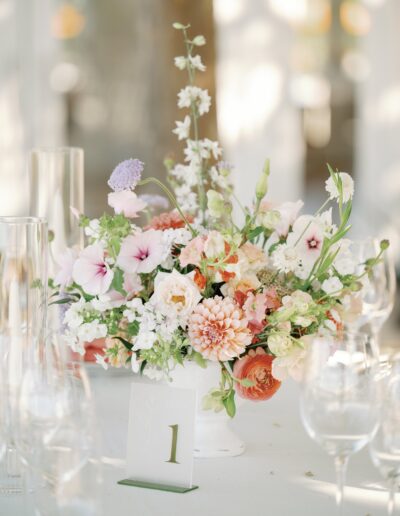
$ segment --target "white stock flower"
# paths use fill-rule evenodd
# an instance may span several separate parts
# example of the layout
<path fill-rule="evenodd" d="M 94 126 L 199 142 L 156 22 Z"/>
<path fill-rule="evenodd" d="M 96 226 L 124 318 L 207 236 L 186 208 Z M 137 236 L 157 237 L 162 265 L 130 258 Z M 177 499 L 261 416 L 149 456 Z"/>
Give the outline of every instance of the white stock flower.
<path fill-rule="evenodd" d="M 207 149 L 212 156 L 216 159 L 222 154 L 222 150 L 220 146 L 219 145 L 218 141 L 213 141 L 207 138 L 200 142 L 203 148 L 203 149 Z"/>
<path fill-rule="evenodd" d="M 156 277 L 154 283 L 154 293 L 149 301 L 155 308 L 160 313 L 171 319 L 178 319 L 182 325 L 186 325 L 186 321 L 200 301 L 201 295 L 197 286 L 190 275 L 184 275 L 175 270 L 170 273 L 159 272 Z"/>
<path fill-rule="evenodd" d="M 99 237 L 100 223 L 98 219 L 92 219 L 87 227 L 85 227 L 84 231 L 86 235 L 86 236 L 91 237 L 96 239 Z"/>
<path fill-rule="evenodd" d="M 179 141 L 187 138 L 189 135 L 190 128 L 191 122 L 190 116 L 186 115 L 183 121 L 176 121 L 175 123 L 177 127 L 176 127 L 172 132 L 177 135 Z"/>
<path fill-rule="evenodd" d="M 149 378 L 149 379 L 159 381 L 164 379 L 165 377 L 165 373 L 160 369 L 156 367 L 147 365 L 146 366 L 143 371 L 143 375 Z"/>
<path fill-rule="evenodd" d="M 171 175 L 186 185 L 191 187 L 197 184 L 197 180 L 196 167 L 191 162 L 187 165 L 177 164 L 171 171 Z"/>
<path fill-rule="evenodd" d="M 272 262 L 275 268 L 280 272 L 288 273 L 296 271 L 300 263 L 300 259 L 297 250 L 293 247 L 291 247 L 286 244 L 279 244 L 271 255 Z"/>
<path fill-rule="evenodd" d="M 204 71 L 206 70 L 206 66 L 202 63 L 200 55 L 195 55 L 197 56 L 191 56 L 189 57 L 189 61 L 192 67 L 200 71 Z"/>
<path fill-rule="evenodd" d="M 135 353 L 132 353 L 131 358 L 131 368 L 134 373 L 138 373 L 140 369 L 140 362 L 138 361 Z"/>
<path fill-rule="evenodd" d="M 178 93 L 178 108 L 189 108 L 193 102 L 196 105 L 199 115 L 203 115 L 205 113 L 209 111 L 210 106 L 211 102 L 211 97 L 208 95 L 208 91 L 195 86 L 187 86 Z"/>
<path fill-rule="evenodd" d="M 151 349 L 156 341 L 157 337 L 156 333 L 152 332 L 153 331 L 145 332 L 140 331 L 140 332 L 135 339 L 134 345 L 132 349 L 134 351 L 136 351 L 142 349 Z"/>
<path fill-rule="evenodd" d="M 105 338 L 107 334 L 107 327 L 105 324 L 101 324 L 98 320 L 95 320 L 90 322 L 84 323 L 78 328 L 77 335 L 78 339 L 82 342 L 91 342 L 99 338 Z"/>
<path fill-rule="evenodd" d="M 106 355 L 95 354 L 94 356 L 96 361 L 96 364 L 101 365 L 106 371 L 108 368 L 108 363 L 106 360 Z"/>
<path fill-rule="evenodd" d="M 199 97 L 198 110 L 200 115 L 202 115 L 208 112 L 211 104 L 211 98 L 208 94 L 208 90 L 203 90 L 199 89 Z"/>
<path fill-rule="evenodd" d="M 321 287 L 324 292 L 329 295 L 340 292 L 343 288 L 343 285 L 339 278 L 335 276 L 330 277 L 332 278 L 327 279 L 323 282 Z"/>
<path fill-rule="evenodd" d="M 177 68 L 181 70 L 184 70 L 187 66 L 187 58 L 184 56 L 178 56 L 174 58 L 174 63 Z"/>
<path fill-rule="evenodd" d="M 354 192 L 354 182 L 350 175 L 344 172 L 334 173 L 336 181 L 341 180 L 342 186 L 343 201 L 346 202 L 350 201 L 352 199 Z M 339 200 L 340 197 L 340 193 L 338 188 L 333 177 L 332 176 L 328 178 L 325 184 L 326 191 L 330 194 L 330 199 L 335 199 Z"/>

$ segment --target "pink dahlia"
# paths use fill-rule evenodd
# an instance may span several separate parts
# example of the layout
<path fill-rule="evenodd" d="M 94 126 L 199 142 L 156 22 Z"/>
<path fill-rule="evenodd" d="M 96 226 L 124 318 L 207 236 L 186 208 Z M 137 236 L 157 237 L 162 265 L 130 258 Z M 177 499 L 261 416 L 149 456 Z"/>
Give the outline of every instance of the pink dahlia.
<path fill-rule="evenodd" d="M 244 352 L 247 345 L 251 344 L 252 339 L 252 335 L 247 326 L 247 320 L 242 309 L 230 298 L 223 298 L 219 296 L 215 296 L 214 298 L 204 299 L 195 309 L 190 317 L 188 327 L 188 332 L 191 343 L 194 349 L 200 353 L 207 359 L 214 361 L 226 361 L 238 356 Z"/>

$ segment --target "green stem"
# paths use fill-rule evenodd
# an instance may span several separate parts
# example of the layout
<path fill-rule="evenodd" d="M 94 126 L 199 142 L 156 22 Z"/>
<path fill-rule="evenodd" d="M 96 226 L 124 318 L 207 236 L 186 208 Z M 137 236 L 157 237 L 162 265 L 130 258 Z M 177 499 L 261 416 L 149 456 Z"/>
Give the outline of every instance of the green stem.
<path fill-rule="evenodd" d="M 188 227 L 194 237 L 197 236 L 197 232 L 193 228 L 183 212 L 179 206 L 175 198 L 168 188 L 160 181 L 154 177 L 150 177 L 139 182 L 138 185 L 141 186 L 151 183 L 154 183 L 160 187 L 168 197 L 171 202 L 177 209 L 181 217 L 184 221 Z"/>

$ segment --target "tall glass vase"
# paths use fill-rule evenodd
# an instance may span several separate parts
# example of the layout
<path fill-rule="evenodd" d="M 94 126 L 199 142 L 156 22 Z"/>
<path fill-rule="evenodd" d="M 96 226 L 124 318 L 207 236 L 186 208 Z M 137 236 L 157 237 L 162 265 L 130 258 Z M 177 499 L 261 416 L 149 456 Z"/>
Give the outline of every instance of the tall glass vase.
<path fill-rule="evenodd" d="M 6 405 L 6 452 L 0 464 L 0 495 L 21 494 L 24 490 L 24 472 L 14 445 L 13 430 L 15 411 L 15 405 L 22 376 L 23 355 L 33 338 L 44 334 L 46 325 L 48 232 L 46 220 L 33 217 L 0 217 L 0 365 L 3 374 Z"/>
<path fill-rule="evenodd" d="M 49 246 L 50 254 L 49 273 L 54 274 L 54 268 L 59 262 L 67 248 L 83 248 L 83 232 L 79 226 L 78 213 L 84 213 L 84 157 L 82 149 L 69 147 L 50 149 L 33 149 L 30 154 L 29 161 L 30 205 L 30 215 L 47 218 L 49 230 L 51 236 Z"/>
<path fill-rule="evenodd" d="M 62 148 L 43 148 L 33 149 L 30 154 L 28 166 L 30 190 L 30 215 L 47 218 L 49 230 L 49 258 L 48 263 L 49 277 L 55 278 L 57 271 L 73 254 L 83 248 L 84 238 L 83 232 L 79 225 L 79 214 L 84 212 L 84 159 L 83 150 L 79 148 L 66 147 Z M 56 332 L 60 328 L 63 310 L 61 305 L 54 305 L 49 308 L 48 321 L 51 328 Z"/>

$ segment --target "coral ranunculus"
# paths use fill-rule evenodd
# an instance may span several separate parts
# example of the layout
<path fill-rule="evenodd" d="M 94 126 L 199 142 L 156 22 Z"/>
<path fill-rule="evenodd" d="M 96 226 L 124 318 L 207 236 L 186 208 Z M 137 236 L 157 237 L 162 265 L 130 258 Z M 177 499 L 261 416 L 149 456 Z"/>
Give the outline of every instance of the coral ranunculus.
<path fill-rule="evenodd" d="M 186 227 L 186 222 L 182 218 L 180 214 L 176 211 L 171 211 L 169 212 L 164 212 L 157 216 L 153 217 L 146 229 L 166 230 L 169 229 L 178 229 Z M 189 215 L 185 215 L 189 222 L 193 222 L 193 218 Z"/>
<path fill-rule="evenodd" d="M 281 383 L 272 376 L 272 364 L 274 357 L 268 354 L 260 347 L 250 351 L 247 355 L 240 359 L 235 363 L 233 371 L 235 378 L 241 380 L 248 379 L 254 384 L 250 387 L 246 387 L 240 383 L 236 383 L 236 392 L 243 398 L 255 401 L 262 401 L 271 398 L 279 388 Z"/>

